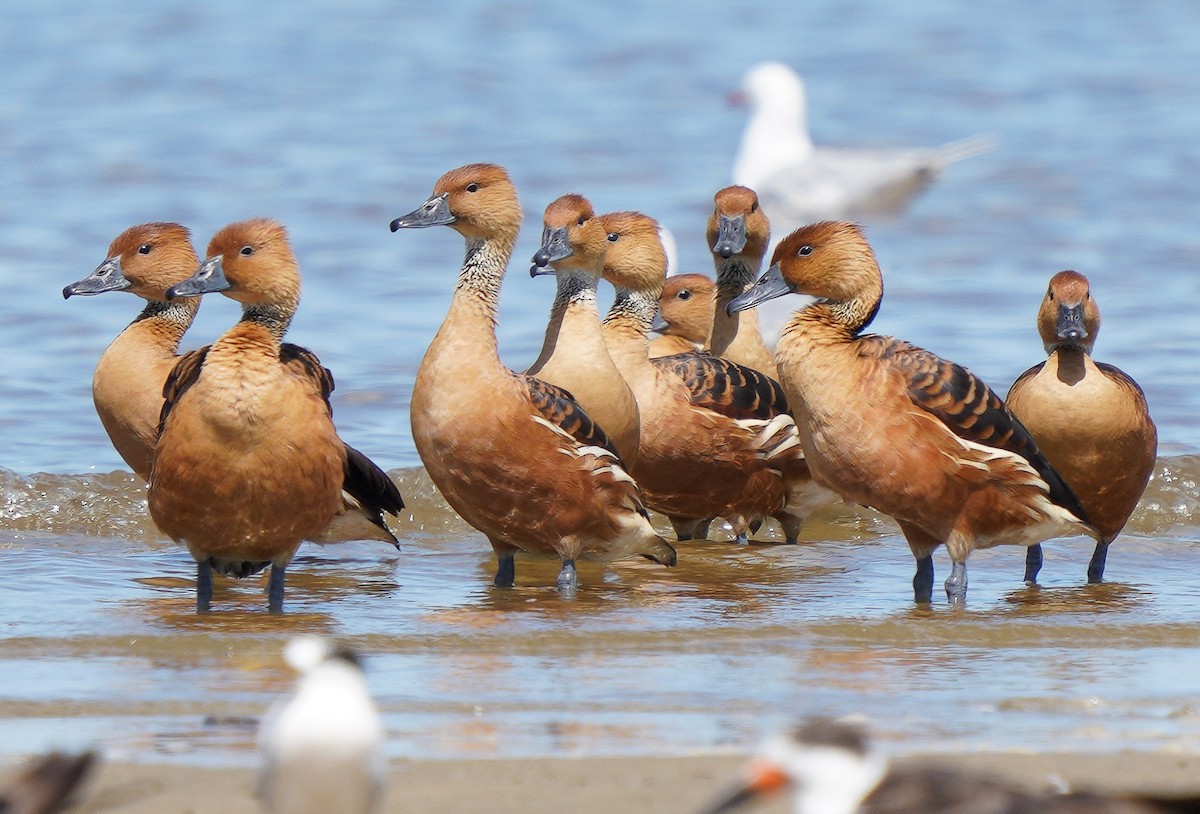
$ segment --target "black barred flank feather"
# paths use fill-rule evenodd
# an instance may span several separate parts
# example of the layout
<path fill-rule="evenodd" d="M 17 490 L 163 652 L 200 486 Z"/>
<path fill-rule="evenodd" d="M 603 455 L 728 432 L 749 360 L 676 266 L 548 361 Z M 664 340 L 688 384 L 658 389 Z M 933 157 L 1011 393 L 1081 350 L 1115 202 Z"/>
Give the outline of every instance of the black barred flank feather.
<path fill-rule="evenodd" d="M 620 456 L 612 442 L 601 427 L 594 422 L 567 390 L 531 376 L 524 377 L 533 404 L 543 418 L 567 432 L 582 445 L 601 447 L 609 451 L 620 461 Z"/>
<path fill-rule="evenodd" d="M 652 359 L 651 362 L 661 369 L 669 371 L 681 378 L 689 390 L 692 403 L 712 410 L 734 419 L 755 419 L 768 420 L 778 415 L 790 413 L 789 405 L 781 385 L 761 372 L 700 351 Z"/>
<path fill-rule="evenodd" d="M 863 342 L 872 341 L 881 358 L 889 358 L 909 379 L 908 393 L 913 403 L 932 414 L 960 438 L 1017 454 L 1027 461 L 1047 484 L 1051 501 L 1085 522 L 1089 520 L 1073 491 L 1043 456 L 1032 436 L 989 386 L 967 369 L 911 344 L 886 337 L 863 337 Z"/>

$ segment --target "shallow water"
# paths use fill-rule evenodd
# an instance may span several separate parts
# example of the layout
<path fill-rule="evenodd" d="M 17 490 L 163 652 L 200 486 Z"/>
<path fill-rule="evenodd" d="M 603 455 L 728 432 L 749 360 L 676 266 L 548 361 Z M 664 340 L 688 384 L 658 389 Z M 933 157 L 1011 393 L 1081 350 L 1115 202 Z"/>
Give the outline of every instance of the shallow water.
<path fill-rule="evenodd" d="M 7 160 L 0 206 L 0 735 L 0 751 L 100 740 L 119 756 L 219 763 L 244 760 L 257 715 L 292 681 L 278 659 L 281 642 L 297 630 L 329 631 L 365 648 L 397 756 L 670 753 L 743 746 L 800 712 L 865 710 L 899 748 L 1200 749 L 1195 680 L 1200 612 L 1196 583 L 1200 425 L 1196 202 L 1200 162 L 1200 9 L 1183 0 L 1145 5 L 1020 2 L 966 10 L 948 0 L 786 3 L 662 5 L 615 2 L 580 13 L 568 5 L 475 1 L 409 11 L 377 0 L 296 3 L 249 16 L 232 0 L 198 4 L 11 0 L 0 20 L 0 149 Z M 954 166 L 901 217 L 866 224 L 885 271 L 887 294 L 876 326 L 968 365 L 1000 390 L 1042 356 L 1032 319 L 1049 276 L 1067 266 L 1088 274 L 1106 319 L 1096 353 L 1142 383 L 1159 426 L 1162 458 L 1146 498 L 1110 557 L 1108 586 L 1082 585 L 1090 545 L 1080 540 L 1051 546 L 1039 590 L 1020 585 L 1021 552 L 1007 548 L 973 555 L 968 608 L 911 607 L 911 559 L 890 520 L 832 505 L 807 524 L 802 546 L 704 544 L 686 547 L 674 571 L 639 563 L 581 567 L 584 589 L 569 603 L 550 590 L 556 564 L 522 560 L 515 591 L 488 589 L 493 563 L 485 541 L 447 511 L 420 476 L 406 418 L 413 373 L 447 305 L 462 241 L 450 231 L 389 235 L 387 222 L 422 202 L 442 171 L 472 160 L 505 163 L 520 189 L 528 220 L 502 300 L 501 351 L 517 367 L 537 354 L 552 284 L 526 278 L 544 204 L 568 190 L 587 194 L 599 210 L 639 208 L 661 219 L 678 238 L 682 271 L 709 271 L 702 226 L 714 191 L 726 183 L 743 117 L 723 100 L 757 58 L 787 60 L 808 79 L 813 133 L 820 142 L 867 145 L 931 145 L 983 132 L 997 149 Z M 118 231 L 144 220 L 181 220 L 202 245 L 221 224 L 264 213 L 287 223 L 305 274 L 306 295 L 290 338 L 315 349 L 336 374 L 335 412 L 343 436 L 397 476 L 414 515 L 398 524 L 404 551 L 363 543 L 304 549 L 289 574 L 288 615 L 268 618 L 257 580 L 219 591 L 212 617 L 193 616 L 190 560 L 147 521 L 141 488 L 108 444 L 90 403 L 89 376 L 101 349 L 138 309 L 126 295 L 61 301 L 62 286 L 91 272 Z M 234 319 L 234 304 L 207 301 L 187 342 L 201 345 Z"/>
<path fill-rule="evenodd" d="M 195 616 L 192 561 L 145 521 L 143 490 L 129 475 L 23 477 L 3 472 L 7 532 L 0 535 L 6 574 L 5 632 L 0 641 L 1 709 L 10 749 L 101 740 L 116 757 L 234 763 L 253 745 L 256 718 L 291 681 L 278 656 L 283 640 L 299 631 L 316 631 L 346 639 L 369 654 L 370 684 L 387 717 L 392 755 L 413 757 L 684 753 L 745 746 L 798 713 L 864 711 L 897 749 L 1197 749 L 1200 718 L 1190 677 L 1200 670 L 1200 612 L 1192 574 L 1200 543 L 1188 532 L 1200 507 L 1200 457 L 1182 456 L 1164 461 L 1126 535 L 1111 551 L 1107 585 L 1083 585 L 1091 542 L 1082 539 L 1049 545 L 1040 588 L 1022 586 L 1023 556 L 1012 548 L 978 552 L 971 560 L 971 586 L 966 609 L 913 607 L 909 585 L 913 560 L 888 519 L 830 503 L 809 521 L 800 544 L 683 543 L 675 570 L 646 563 L 580 564 L 581 591 L 569 601 L 552 589 L 557 561 L 519 557 L 517 588 L 506 592 L 488 587 L 494 562 L 485 540 L 452 515 L 418 468 L 393 472 L 409 502 L 404 549 L 400 554 L 377 542 L 304 547 L 290 569 L 286 616 L 264 614 L 263 580 L 219 583 L 211 617 Z"/>

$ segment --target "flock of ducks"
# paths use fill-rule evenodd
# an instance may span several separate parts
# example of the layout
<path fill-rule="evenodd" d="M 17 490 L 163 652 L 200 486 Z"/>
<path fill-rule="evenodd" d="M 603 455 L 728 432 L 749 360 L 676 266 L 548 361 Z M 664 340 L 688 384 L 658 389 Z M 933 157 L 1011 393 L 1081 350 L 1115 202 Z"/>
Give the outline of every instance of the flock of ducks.
<path fill-rule="evenodd" d="M 707 231 L 716 277 L 666 276 L 667 259 L 655 220 L 636 211 L 596 214 L 586 198 L 570 193 L 548 204 L 531 275 L 554 274 L 557 288 L 541 353 L 525 372 L 513 372 L 500 361 L 495 330 L 499 292 L 523 218 L 515 187 L 501 166 L 473 163 L 442 175 L 427 201 L 390 224 L 393 231 L 448 225 L 463 236 L 467 247 L 447 316 L 420 363 L 410 403 L 414 443 L 429 476 L 453 510 L 486 536 L 497 556 L 496 587 L 514 585 L 516 552 L 536 552 L 560 558 L 559 590 L 575 592 L 579 558 L 616 560 L 638 555 L 669 567 L 677 562 L 677 549 L 654 529 L 648 509 L 666 515 L 678 541 L 707 538 L 712 521 L 723 517 L 740 543 L 773 518 L 793 545 L 806 515 L 832 493 L 895 518 L 915 557 L 914 598 L 932 601 L 934 549 L 944 544 L 953 563 L 944 588 L 953 604 L 966 598 L 966 561 L 973 550 L 1003 544 L 1028 546 L 1025 579 L 1035 581 L 1046 538 L 1084 533 L 1098 540 L 1087 578 L 1102 580 L 1107 547 L 1124 526 L 1151 475 L 1157 438 L 1141 389 L 1121 371 L 1090 359 L 1101 317 L 1084 276 L 1067 270 L 1052 277 L 1037 322 L 1049 358 L 1017 379 L 1006 403 L 971 371 L 902 340 L 864 333 L 881 304 L 883 278 L 862 229 L 847 221 L 824 221 L 800 227 L 780 242 L 763 273 L 770 224 L 754 190 L 736 185 L 717 191 Z M 261 218 L 228 225 L 211 239 L 203 262 L 192 251 L 187 230 L 175 224 L 142 224 L 120 234 L 94 274 L 65 288 L 64 296 L 130 290 L 148 304 L 99 359 L 93 387 L 97 410 L 119 453 L 148 483 L 148 509 L 159 529 L 186 546 L 197 564 L 197 610 L 209 610 L 214 572 L 241 577 L 269 568 L 268 609 L 282 611 L 285 569 L 303 539 L 320 540 L 335 519 L 352 517 L 377 536 L 396 542 L 382 517 L 404 507 L 395 485 L 379 467 L 338 438 L 329 403 L 334 378 L 311 351 L 282 341 L 299 302 L 300 274 L 283 225 Z M 177 355 L 201 295 L 217 291 L 242 303 L 242 319 L 210 346 Z M 771 354 L 758 329 L 752 307 L 790 292 L 816 298 L 795 313 Z M 616 299 L 601 320 L 596 294 L 600 278 L 613 284 Z M 656 324 L 666 324 L 664 340 L 649 341 Z"/>
<path fill-rule="evenodd" d="M 576 560 L 641 556 L 670 567 L 679 555 L 651 524 L 649 509 L 666 515 L 679 542 L 705 538 L 717 517 L 744 543 L 769 519 L 779 523 L 786 543 L 796 543 L 806 514 L 831 494 L 895 517 L 915 557 L 914 598 L 928 603 L 933 591 L 932 551 L 944 544 L 953 563 L 944 587 L 952 603 L 966 597 L 966 562 L 972 550 L 1006 543 L 1027 546 L 1025 580 L 1036 581 L 1045 538 L 1085 533 L 1098 540 L 1087 579 L 1102 580 L 1107 550 L 1138 502 L 1154 465 L 1157 435 L 1140 388 L 1121 371 L 1090 359 L 1100 320 L 1085 277 L 1069 270 L 1052 277 L 1037 321 L 1049 358 L 1016 380 L 1006 403 L 969 370 L 898 339 L 864 333 L 881 304 L 883 278 L 861 228 L 846 220 L 822 220 L 798 228 L 777 244 L 763 273 L 772 235 L 765 205 L 783 189 L 820 202 L 811 180 L 836 178 L 846 206 L 819 203 L 818 211 L 856 211 L 890 185 L 909 190 L 965 151 L 963 145 L 885 155 L 814 148 L 805 128 L 803 85 L 789 67 L 769 62 L 749 71 L 743 89 L 753 108 L 734 173 L 748 182 L 717 191 L 706 231 L 716 279 L 693 274 L 667 277 L 667 253 L 657 221 L 639 212 L 596 213 L 583 195 L 565 194 L 544 208 L 542 240 L 529 273 L 555 277 L 556 290 L 541 353 L 523 373 L 501 363 L 495 329 L 499 291 L 523 220 L 517 192 L 503 167 L 474 163 L 443 174 L 426 202 L 390 224 L 393 231 L 447 225 L 464 237 L 466 250 L 449 311 L 418 368 L 410 409 L 415 446 L 433 483 L 454 510 L 486 536 L 497 556 L 495 586 L 514 585 L 516 552 L 540 552 L 562 560 L 557 586 L 567 594 L 577 589 Z M 214 572 L 241 578 L 269 568 L 268 608 L 282 611 L 286 569 L 301 542 L 370 537 L 397 542 L 383 515 L 398 516 L 404 501 L 386 473 L 336 434 L 329 399 L 335 380 L 313 352 L 283 340 L 300 298 L 300 272 L 284 226 L 268 218 L 232 223 L 214 235 L 201 262 L 183 225 L 151 222 L 124 231 L 91 276 L 65 287 L 64 297 L 126 290 L 146 300 L 145 308 L 101 355 L 92 384 L 96 410 L 117 451 L 148 484 L 148 510 L 161 531 L 188 548 L 197 565 L 197 610 L 210 608 Z M 242 318 L 214 343 L 180 355 L 180 344 L 204 295 L 218 292 L 242 304 Z M 753 307 L 790 292 L 817 298 L 795 313 L 772 351 L 762 337 Z M 602 318 L 596 288 L 602 278 L 615 287 L 615 300 Z M 849 181 L 849 176 L 873 183 L 870 194 Z M 795 205 L 779 204 L 794 222 Z"/>
<path fill-rule="evenodd" d="M 934 549 L 946 546 L 953 566 L 944 586 L 952 603 L 966 598 L 966 562 L 972 550 L 1003 544 L 1027 546 L 1025 580 L 1036 581 L 1045 538 L 1080 533 L 1097 539 L 1087 581 L 1102 581 L 1108 547 L 1128 520 L 1152 473 L 1158 439 L 1142 392 L 1130 376 L 1090 358 L 1101 317 L 1084 275 L 1064 270 L 1051 278 L 1036 321 L 1048 358 L 1017 378 L 1005 401 L 969 370 L 899 339 L 866 333 L 884 293 L 878 262 L 860 227 L 842 219 L 802 225 L 779 242 L 762 272 L 772 235 L 763 204 L 803 223 L 808 212 L 853 214 L 898 204 L 952 161 L 985 147 L 977 140 L 887 155 L 814 148 L 805 128 L 803 86 L 787 66 L 769 63 L 750 71 L 743 88 L 754 110 L 734 172 L 739 183 L 716 192 L 707 232 L 716 275 L 667 275 L 667 258 L 657 221 L 636 211 L 598 214 L 581 195 L 567 194 L 547 205 L 530 275 L 554 275 L 556 289 L 543 347 L 527 371 L 513 372 L 500 361 L 495 331 L 499 294 L 523 218 L 515 187 L 501 166 L 474 163 L 443 174 L 424 203 L 391 223 L 392 231 L 448 225 L 467 245 L 448 313 L 420 364 L 410 403 L 414 443 L 429 476 L 452 508 L 487 537 L 497 557 L 494 585 L 513 586 L 518 551 L 559 557 L 558 589 L 569 596 L 577 587 L 576 560 L 642 557 L 672 567 L 678 550 L 654 529 L 649 509 L 666 515 L 678 541 L 707 538 L 711 522 L 723 517 L 741 543 L 772 518 L 795 545 L 805 516 L 831 493 L 895 517 L 915 557 L 914 599 L 932 600 Z M 282 612 L 285 570 L 302 541 L 373 538 L 398 543 L 383 515 L 399 516 L 404 501 L 386 472 L 338 437 L 329 402 L 334 377 L 312 352 L 283 340 L 300 300 L 299 267 L 282 224 L 260 217 L 231 224 L 212 237 L 202 262 L 183 225 L 144 223 L 121 233 L 93 274 L 64 288 L 64 297 L 128 290 L 147 304 L 100 357 L 92 384 L 96 410 L 116 450 L 148 486 L 148 509 L 158 528 L 186 547 L 197 564 L 196 611 L 209 611 L 215 572 L 240 578 L 269 568 L 268 610 Z M 738 787 L 713 801 L 706 814 L 726 812 L 764 790 L 791 783 L 801 814 L 958 810 L 1107 812 L 1141 814 L 1156 803 L 1071 795 L 1046 799 L 984 778 L 940 770 L 936 777 L 890 768 L 855 723 L 820 720 L 772 740 Z M 290 643 L 286 659 L 304 674 L 294 696 L 264 721 L 262 797 L 272 812 L 374 811 L 384 775 L 384 732 L 354 652 L 307 637 Z M 95 758 L 53 755 L 21 777 L 0 799 L 5 812 L 59 811 Z M 242 319 L 209 346 L 179 354 L 202 295 L 218 292 L 242 304 Z M 809 295 L 771 350 L 759 331 L 753 307 L 789 293 Z M 596 286 L 601 278 L 615 287 L 615 301 L 601 318 Z"/>

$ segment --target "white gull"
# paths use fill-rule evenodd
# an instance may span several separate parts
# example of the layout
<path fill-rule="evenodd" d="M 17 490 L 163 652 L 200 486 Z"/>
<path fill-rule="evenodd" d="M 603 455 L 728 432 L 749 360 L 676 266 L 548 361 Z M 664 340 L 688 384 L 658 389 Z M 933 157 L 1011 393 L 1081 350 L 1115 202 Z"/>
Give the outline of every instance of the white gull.
<path fill-rule="evenodd" d="M 259 739 L 263 762 L 260 780 L 260 796 L 271 814 L 365 814 L 378 810 L 384 778 L 384 730 L 376 707 L 369 693 L 357 654 L 343 647 L 335 647 L 320 637 L 308 635 L 292 639 L 285 648 L 284 659 L 302 675 L 292 696 L 272 709 L 263 723 Z"/>
<path fill-rule="evenodd" d="M 902 210 L 911 197 L 923 189 L 950 163 L 992 148 L 989 140 L 978 136 L 931 148 L 860 149 L 814 146 L 807 129 L 805 88 L 799 74 L 780 62 L 764 62 L 753 67 L 743 77 L 742 94 L 751 111 L 733 167 L 733 182 L 755 190 L 773 221 L 784 226 L 783 235 L 796 226 L 827 219 L 859 218 L 866 215 L 893 214 Z"/>

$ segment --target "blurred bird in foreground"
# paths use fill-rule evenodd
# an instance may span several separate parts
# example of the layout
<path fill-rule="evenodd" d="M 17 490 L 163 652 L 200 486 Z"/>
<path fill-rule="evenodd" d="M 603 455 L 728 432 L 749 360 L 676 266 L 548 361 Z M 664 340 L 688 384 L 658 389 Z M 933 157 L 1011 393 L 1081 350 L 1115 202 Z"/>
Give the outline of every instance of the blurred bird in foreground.
<path fill-rule="evenodd" d="M 365 814 L 379 810 L 385 776 L 384 728 L 365 681 L 360 658 L 355 652 L 315 636 L 301 636 L 290 641 L 284 651 L 285 661 L 302 675 L 292 696 L 272 709 L 263 723 L 259 739 L 262 761 L 259 792 L 266 807 L 273 814 Z"/>
<path fill-rule="evenodd" d="M 61 752 L 54 752 L 35 758 L 0 791 L 0 814 L 49 814 L 65 810 L 75 802 L 80 788 L 99 761 L 95 752 L 88 751 L 74 755 Z"/>
<path fill-rule="evenodd" d="M 1196 810 L 1197 800 L 1147 797 L 1121 798 L 1083 792 L 1064 794 L 1042 794 L 985 774 L 934 766 L 891 767 L 887 758 L 871 744 L 865 725 L 845 719 L 815 718 L 768 740 L 747 765 L 740 780 L 702 809 L 702 814 L 724 814 L 767 792 L 791 788 L 795 793 L 794 811 L 798 814 L 1029 814 L 1158 814 Z"/>

